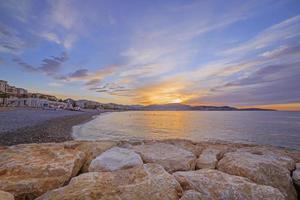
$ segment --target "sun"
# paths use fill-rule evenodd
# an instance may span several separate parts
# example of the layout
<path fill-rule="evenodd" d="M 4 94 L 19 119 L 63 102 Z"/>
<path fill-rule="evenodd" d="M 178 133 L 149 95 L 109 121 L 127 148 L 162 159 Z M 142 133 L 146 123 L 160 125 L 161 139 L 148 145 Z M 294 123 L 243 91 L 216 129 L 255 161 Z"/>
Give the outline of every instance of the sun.
<path fill-rule="evenodd" d="M 181 103 L 182 101 L 182 99 L 178 98 L 177 98 L 173 100 L 169 103 Z"/>

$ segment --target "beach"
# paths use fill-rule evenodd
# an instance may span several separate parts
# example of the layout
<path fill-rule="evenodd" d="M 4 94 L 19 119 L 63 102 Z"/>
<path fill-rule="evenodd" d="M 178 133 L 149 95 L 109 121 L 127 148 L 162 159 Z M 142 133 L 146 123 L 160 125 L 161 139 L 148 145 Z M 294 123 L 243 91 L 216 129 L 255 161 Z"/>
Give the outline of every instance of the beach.
<path fill-rule="evenodd" d="M 13 145 L 27 143 L 36 143 L 59 142 L 67 141 L 72 140 L 71 134 L 73 126 L 86 122 L 92 119 L 92 117 L 99 114 L 104 111 L 87 110 L 79 112 L 80 111 L 56 110 L 47 110 L 31 108 L 7 108 L 0 110 L 0 145 Z"/>
<path fill-rule="evenodd" d="M 247 200 L 260 199 L 296 200 L 300 192 L 300 151 L 263 145 L 220 141 L 195 141 L 181 138 L 175 139 L 170 138 L 148 139 L 112 138 L 114 139 L 100 138 L 89 140 L 71 137 L 72 127 L 84 123 L 103 124 L 96 119 L 122 114 L 134 116 L 131 112 L 110 113 L 97 118 L 93 117 L 105 111 L 87 110 L 83 111 L 49 110 L 26 108 L 7 108 L 0 111 L 0 199 L 17 200 L 27 200 L 87 199 L 98 199 L 99 195 L 105 199 L 129 199 L 136 200 L 141 199 L 158 200 L 162 199 L 171 200 L 216 199 L 243 199 Z M 124 121 L 117 117 L 119 123 L 126 125 Z M 110 122 L 112 126 L 117 126 L 117 122 Z M 92 134 L 85 130 L 86 135 Z M 146 114 L 139 111 L 137 114 Z M 138 119 L 143 119 L 140 115 Z"/>

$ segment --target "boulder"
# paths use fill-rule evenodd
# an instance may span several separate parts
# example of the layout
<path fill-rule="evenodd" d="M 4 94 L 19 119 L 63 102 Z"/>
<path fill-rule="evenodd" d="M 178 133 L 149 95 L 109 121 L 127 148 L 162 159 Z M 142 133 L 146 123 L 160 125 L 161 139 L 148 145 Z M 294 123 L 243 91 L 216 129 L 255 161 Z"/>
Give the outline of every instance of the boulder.
<path fill-rule="evenodd" d="M 298 193 L 299 196 L 300 194 L 300 168 L 296 169 L 293 173 L 293 176 L 292 177 L 293 181 Z"/>
<path fill-rule="evenodd" d="M 92 160 L 94 159 L 102 153 L 107 150 L 119 144 L 119 142 L 113 141 L 69 141 L 71 142 L 67 142 L 64 144 L 66 148 L 69 148 L 78 150 L 84 152 L 86 156 L 86 159 L 84 164 L 81 170 L 81 172 L 88 172 L 88 169 Z"/>
<path fill-rule="evenodd" d="M 300 163 L 296 163 L 296 169 L 300 169 Z"/>
<path fill-rule="evenodd" d="M 76 175 L 84 163 L 85 155 L 83 152 L 77 150 L 64 148 L 64 145 L 60 144 L 52 144 L 31 144 L 12 146 L 4 150 L 0 151 L 0 189 L 11 193 L 15 196 L 16 200 L 30 200 L 35 198 L 50 190 L 60 187 L 69 181 L 72 177 Z"/>
<path fill-rule="evenodd" d="M 156 143 L 146 144 L 134 146 L 131 148 L 143 157 L 142 158 L 145 163 L 156 163 L 161 165 L 169 172 L 180 171 L 178 170 L 184 171 L 191 170 L 195 169 L 196 156 L 191 152 L 171 144 L 161 143 Z"/>
<path fill-rule="evenodd" d="M 72 179 L 68 185 L 64 187 L 50 191 L 38 198 L 37 200 L 86 200 L 84 199 L 95 200 L 103 199 L 112 200 L 140 200 L 144 199 L 151 200 L 178 200 L 182 190 L 179 184 L 172 175 L 168 174 L 164 169 L 164 168 L 156 164 L 147 164 L 140 167 L 131 168 L 126 170 L 122 170 L 111 172 L 91 172 L 82 174 Z"/>
<path fill-rule="evenodd" d="M 165 139 L 167 140 L 162 140 L 163 143 L 171 144 L 186 150 L 192 152 L 195 156 L 199 156 L 202 151 L 205 147 L 205 145 L 197 145 L 191 141 L 190 140 L 178 139 Z M 145 143 L 147 143 L 146 141 Z M 153 141 L 152 142 L 153 144 Z"/>
<path fill-rule="evenodd" d="M 194 190 L 189 190 L 185 191 L 180 199 L 181 200 L 204 200 L 204 198 L 202 194 Z"/>
<path fill-rule="evenodd" d="M 14 200 L 14 196 L 10 193 L 3 191 L 0 190 L 0 200 Z"/>
<path fill-rule="evenodd" d="M 219 158 L 220 160 L 221 150 L 212 148 L 208 148 L 204 150 L 203 150 L 196 162 L 196 169 L 205 169 L 203 168 L 215 169 L 218 161 Z"/>
<path fill-rule="evenodd" d="M 257 147 L 253 147 L 241 148 L 236 151 L 239 152 L 248 152 L 252 154 L 258 155 L 269 158 L 271 160 L 281 166 L 288 169 L 290 171 L 294 170 L 295 168 L 295 163 L 294 158 L 289 155 L 295 155 L 293 154 L 288 153 L 289 151 L 283 149 L 272 147 L 259 146 Z"/>
<path fill-rule="evenodd" d="M 114 148 L 109 149 L 93 160 L 92 161 L 89 167 L 89 171 L 91 172 L 102 171 L 114 171 L 123 169 L 127 169 L 129 168 L 143 165 L 143 162 L 139 154 L 135 153 L 133 150 L 124 148 L 116 147 L 112 147 Z"/>
<path fill-rule="evenodd" d="M 296 199 L 296 192 L 292 180 L 290 176 L 290 170 L 294 168 L 295 164 L 293 160 L 289 157 L 275 152 L 266 151 L 262 151 L 259 149 L 254 148 L 254 149 L 244 148 L 246 149 L 240 149 L 235 152 L 227 153 L 224 156 L 218 163 L 218 169 L 229 174 L 246 177 L 258 184 L 267 185 L 274 187 L 279 189 L 286 199 L 292 200 Z"/>
<path fill-rule="evenodd" d="M 242 177 L 227 174 L 216 170 L 210 169 L 203 169 L 195 171 L 179 172 L 175 172 L 173 175 L 176 179 L 181 185 L 184 190 L 195 190 L 200 193 L 202 198 L 206 200 L 283 200 L 284 197 L 279 190 L 270 186 L 260 185 L 253 183 L 249 179 Z"/>

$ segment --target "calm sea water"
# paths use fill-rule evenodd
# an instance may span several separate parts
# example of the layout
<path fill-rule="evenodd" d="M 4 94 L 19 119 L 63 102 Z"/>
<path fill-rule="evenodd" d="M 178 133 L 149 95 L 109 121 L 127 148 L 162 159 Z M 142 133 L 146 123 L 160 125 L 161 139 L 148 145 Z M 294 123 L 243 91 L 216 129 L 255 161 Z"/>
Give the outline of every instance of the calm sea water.
<path fill-rule="evenodd" d="M 300 149 L 300 112 L 283 112 L 279 111 L 275 112 L 270 111 L 266 112 L 260 111 L 131 111 L 127 112 L 120 112 L 108 113 L 100 115 L 93 120 L 83 125 L 74 127 L 73 132 L 73 136 L 77 139 L 91 140 L 112 139 L 146 139 L 151 139 L 184 138 L 198 141 L 209 140 L 220 140 L 236 142 L 244 142 L 260 144 L 265 144 Z"/>

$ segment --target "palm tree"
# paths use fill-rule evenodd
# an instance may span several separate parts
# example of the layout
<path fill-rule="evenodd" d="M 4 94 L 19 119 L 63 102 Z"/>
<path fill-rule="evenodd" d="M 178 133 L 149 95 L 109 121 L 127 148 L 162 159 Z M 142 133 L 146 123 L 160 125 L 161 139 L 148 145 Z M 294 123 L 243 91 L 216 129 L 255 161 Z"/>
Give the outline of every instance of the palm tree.
<path fill-rule="evenodd" d="M 6 104 L 5 103 L 5 99 L 9 97 L 9 94 L 5 92 L 0 92 L 0 98 L 2 98 L 2 105 Z"/>

